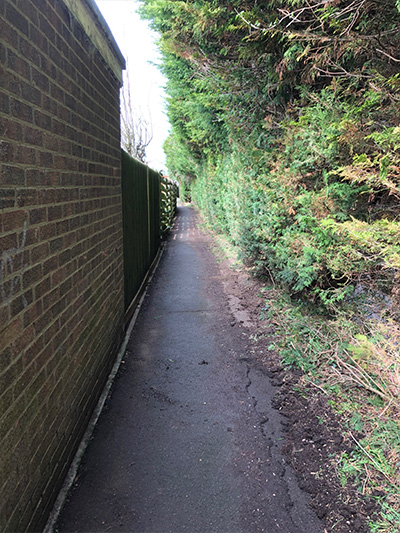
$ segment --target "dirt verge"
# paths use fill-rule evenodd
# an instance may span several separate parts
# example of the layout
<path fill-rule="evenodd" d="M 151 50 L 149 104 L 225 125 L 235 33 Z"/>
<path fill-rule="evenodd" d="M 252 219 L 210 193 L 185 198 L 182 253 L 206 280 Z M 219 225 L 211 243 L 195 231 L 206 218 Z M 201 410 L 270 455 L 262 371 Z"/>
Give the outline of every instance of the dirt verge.
<path fill-rule="evenodd" d="M 310 495 L 311 505 L 320 519 L 325 523 L 327 532 L 344 533 L 366 533 L 370 531 L 369 523 L 379 515 L 379 507 L 375 501 L 369 500 L 360 493 L 356 486 L 348 481 L 343 487 L 336 466 L 339 457 L 345 452 L 350 453 L 355 445 L 343 429 L 344 421 L 329 405 L 327 396 L 316 388 L 304 388 L 300 381 L 301 373 L 281 367 L 280 355 L 269 347 L 280 343 L 273 322 L 259 318 L 267 298 L 273 298 L 273 291 L 261 293 L 262 285 L 244 268 L 232 269 L 232 260 L 225 259 L 219 263 L 226 296 L 234 318 L 232 327 L 239 325 L 246 328 L 254 355 L 253 364 L 269 376 L 277 389 L 274 405 L 286 418 L 285 430 L 286 440 L 282 447 L 282 453 L 295 472 L 301 488 Z M 359 441 L 364 435 L 354 435 Z"/>

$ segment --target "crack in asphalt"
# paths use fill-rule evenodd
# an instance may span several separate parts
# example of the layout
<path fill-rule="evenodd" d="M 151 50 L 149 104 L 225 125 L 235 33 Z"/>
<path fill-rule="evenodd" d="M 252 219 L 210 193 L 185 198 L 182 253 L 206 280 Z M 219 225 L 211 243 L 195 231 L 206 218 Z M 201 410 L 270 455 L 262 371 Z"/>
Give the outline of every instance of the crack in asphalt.
<path fill-rule="evenodd" d="M 246 383 L 245 388 L 257 421 L 259 433 L 264 443 L 264 450 L 268 459 L 265 463 L 260 463 L 259 467 L 264 476 L 273 476 L 274 484 L 284 498 L 284 506 L 289 516 L 293 533 L 310 533 L 306 525 L 307 519 L 301 510 L 299 495 L 304 497 L 297 485 L 294 474 L 280 452 L 278 443 L 283 440 L 283 434 L 282 427 L 284 420 L 281 414 L 272 408 L 272 399 L 275 393 L 273 385 L 269 377 L 251 366 L 249 362 L 246 362 Z"/>

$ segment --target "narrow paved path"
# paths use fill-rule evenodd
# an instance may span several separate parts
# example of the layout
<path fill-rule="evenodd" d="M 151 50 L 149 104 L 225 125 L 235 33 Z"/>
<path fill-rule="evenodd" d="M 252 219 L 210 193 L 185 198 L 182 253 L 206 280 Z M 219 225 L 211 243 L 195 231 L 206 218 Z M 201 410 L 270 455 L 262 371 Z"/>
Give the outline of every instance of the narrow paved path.
<path fill-rule="evenodd" d="M 122 366 L 83 460 L 77 481 L 62 513 L 57 528 L 58 532 L 229 533 L 253 532 L 316 533 L 323 531 L 320 523 L 307 505 L 307 496 L 298 488 L 294 476 L 278 452 L 282 442 L 280 414 L 271 409 L 272 388 L 267 377 L 250 364 L 244 327 L 232 327 L 232 318 L 220 278 L 218 264 L 210 249 L 210 239 L 197 228 L 194 210 L 183 206 L 179 211 L 175 226 L 134 328 Z"/>

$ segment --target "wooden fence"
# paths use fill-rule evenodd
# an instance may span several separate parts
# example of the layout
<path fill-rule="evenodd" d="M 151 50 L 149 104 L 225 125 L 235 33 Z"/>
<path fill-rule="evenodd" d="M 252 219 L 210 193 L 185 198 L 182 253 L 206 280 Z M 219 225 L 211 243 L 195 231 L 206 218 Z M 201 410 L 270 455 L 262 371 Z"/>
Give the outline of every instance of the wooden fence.
<path fill-rule="evenodd" d="M 124 259 L 124 276 L 125 308 L 128 319 L 136 305 L 137 298 L 147 278 L 148 273 L 158 254 L 162 235 L 169 228 L 176 209 L 176 200 L 178 192 L 177 183 L 165 177 L 122 151 L 122 197 L 123 219 Z"/>

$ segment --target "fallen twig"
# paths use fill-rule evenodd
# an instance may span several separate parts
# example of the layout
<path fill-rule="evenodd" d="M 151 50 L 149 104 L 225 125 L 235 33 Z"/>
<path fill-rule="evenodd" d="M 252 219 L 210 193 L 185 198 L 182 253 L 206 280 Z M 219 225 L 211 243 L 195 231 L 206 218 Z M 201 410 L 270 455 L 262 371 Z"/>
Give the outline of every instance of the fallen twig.
<path fill-rule="evenodd" d="M 392 487 L 396 488 L 396 491 L 398 491 L 398 487 L 397 487 L 393 484 L 391 479 L 387 473 L 380 466 L 375 460 L 361 444 L 354 436 L 350 431 L 349 434 L 353 440 L 356 444 L 370 460 L 374 465 L 377 470 L 384 476 Z"/>

